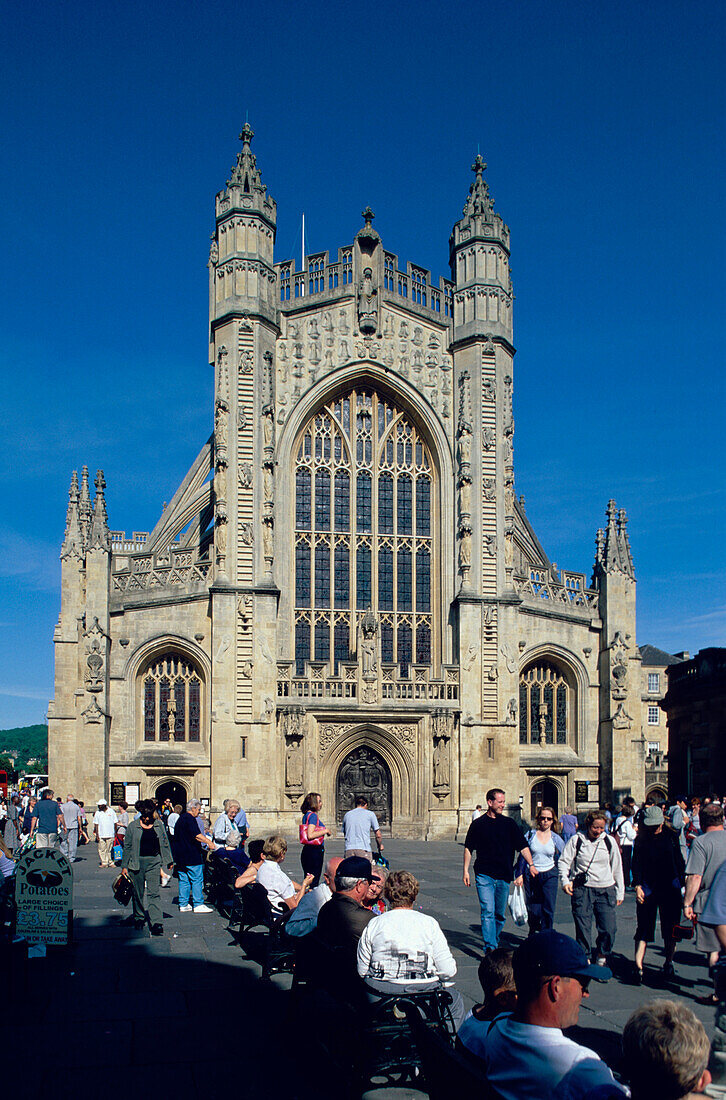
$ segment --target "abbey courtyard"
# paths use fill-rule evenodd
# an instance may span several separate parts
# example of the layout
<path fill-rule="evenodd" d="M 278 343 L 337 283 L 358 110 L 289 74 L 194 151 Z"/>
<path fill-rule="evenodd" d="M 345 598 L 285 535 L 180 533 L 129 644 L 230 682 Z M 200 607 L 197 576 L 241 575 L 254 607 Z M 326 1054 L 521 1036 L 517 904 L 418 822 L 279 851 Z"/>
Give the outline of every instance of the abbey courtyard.
<path fill-rule="evenodd" d="M 493 207 L 482 157 L 477 155 L 461 218 L 452 226 L 445 279 L 400 259 L 376 230 L 373 210 L 351 213 L 351 239 L 336 252 L 307 255 L 301 264 L 275 259 L 277 211 L 252 150 L 253 131 L 246 124 L 230 179 L 215 199 L 215 227 L 209 257 L 209 363 L 216 379 L 207 440 L 201 439 L 187 475 L 151 532 L 123 533 L 107 514 L 103 472 L 72 474 L 63 543 L 61 610 L 55 633 L 55 694 L 49 709 L 50 785 L 94 803 L 99 796 L 200 798 L 216 813 L 229 796 L 241 797 L 257 831 L 296 832 L 303 794 L 318 790 L 338 819 L 364 793 L 384 828 L 404 839 L 460 838 L 489 786 L 505 787 L 510 811 L 529 817 L 538 804 L 581 811 L 628 794 L 644 798 L 653 751 L 652 710 L 662 696 L 669 655 L 636 644 L 636 580 L 625 509 L 605 499 L 591 575 L 556 567 L 547 556 L 547 531 L 535 531 L 515 490 L 514 338 L 509 228 Z"/>

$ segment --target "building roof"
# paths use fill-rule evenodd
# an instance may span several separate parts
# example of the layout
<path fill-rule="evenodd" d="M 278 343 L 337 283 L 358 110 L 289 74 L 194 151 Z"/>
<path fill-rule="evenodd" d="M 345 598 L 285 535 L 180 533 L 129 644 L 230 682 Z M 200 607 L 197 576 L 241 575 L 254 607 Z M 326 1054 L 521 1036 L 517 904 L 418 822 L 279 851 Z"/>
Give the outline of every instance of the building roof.
<path fill-rule="evenodd" d="M 642 661 L 643 666 L 667 666 L 680 663 L 683 658 L 672 655 L 652 645 L 647 644 L 639 647 L 638 646 Z"/>

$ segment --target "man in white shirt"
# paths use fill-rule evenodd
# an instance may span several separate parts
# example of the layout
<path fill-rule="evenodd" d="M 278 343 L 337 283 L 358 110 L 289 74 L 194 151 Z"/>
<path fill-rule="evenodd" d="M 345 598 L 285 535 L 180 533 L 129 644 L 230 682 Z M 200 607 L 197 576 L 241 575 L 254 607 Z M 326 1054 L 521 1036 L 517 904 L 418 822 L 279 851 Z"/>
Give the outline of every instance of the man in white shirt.
<path fill-rule="evenodd" d="M 93 819 L 94 831 L 98 844 L 98 850 L 100 866 L 109 868 L 114 866 L 111 855 L 116 826 L 116 814 L 114 810 L 110 809 L 105 799 L 99 799 L 98 807 Z"/>
<path fill-rule="evenodd" d="M 595 1052 L 567 1038 L 562 1029 L 576 1025 L 583 997 L 587 997 L 589 980 L 606 981 L 611 977 L 610 969 L 590 963 L 583 949 L 571 938 L 550 929 L 530 936 L 514 953 L 513 963 L 518 1005 L 514 1014 L 499 1016 L 485 1029 L 469 1015 L 459 1030 L 458 1038 L 470 1053 L 482 1059 L 488 1080 L 502 1100 L 583 1100 L 594 1097 L 598 1100 L 615 1100 L 628 1095 L 627 1090 L 616 1082 L 609 1068 Z"/>
<path fill-rule="evenodd" d="M 331 857 L 326 864 L 322 882 L 303 897 L 299 904 L 293 911 L 285 926 L 285 934 L 298 938 L 306 936 L 317 927 L 318 915 L 323 905 L 330 900 L 335 892 L 335 875 L 343 857 Z"/>
<path fill-rule="evenodd" d="M 370 836 L 371 830 L 374 832 L 379 852 L 383 851 L 383 846 L 379 824 L 376 815 L 368 809 L 368 800 L 363 796 L 358 796 L 355 800 L 355 808 L 349 811 L 344 815 L 343 822 L 345 849 L 345 858 L 356 856 L 367 858 L 372 862 L 372 853 Z"/>
<path fill-rule="evenodd" d="M 61 812 L 65 827 L 65 834 L 60 845 L 61 850 L 71 864 L 75 861 L 79 834 L 79 820 L 81 816 L 81 811 L 79 806 L 69 794 L 65 803 L 61 804 Z"/>

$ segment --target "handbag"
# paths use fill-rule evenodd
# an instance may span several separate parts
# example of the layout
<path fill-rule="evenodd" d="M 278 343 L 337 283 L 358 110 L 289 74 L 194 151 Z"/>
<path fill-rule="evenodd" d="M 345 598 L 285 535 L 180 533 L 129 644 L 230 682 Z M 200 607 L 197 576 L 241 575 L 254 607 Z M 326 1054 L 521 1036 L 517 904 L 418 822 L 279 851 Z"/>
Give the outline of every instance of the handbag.
<path fill-rule="evenodd" d="M 509 897 L 508 904 L 512 918 L 517 926 L 521 926 L 527 923 L 528 917 L 526 904 L 524 887 L 519 885 L 515 885 L 512 892 Z"/>
<path fill-rule="evenodd" d="M 130 878 L 122 873 L 114 881 L 112 887 L 112 891 L 117 902 L 124 906 L 128 905 L 132 898 L 133 892 L 133 887 Z"/>

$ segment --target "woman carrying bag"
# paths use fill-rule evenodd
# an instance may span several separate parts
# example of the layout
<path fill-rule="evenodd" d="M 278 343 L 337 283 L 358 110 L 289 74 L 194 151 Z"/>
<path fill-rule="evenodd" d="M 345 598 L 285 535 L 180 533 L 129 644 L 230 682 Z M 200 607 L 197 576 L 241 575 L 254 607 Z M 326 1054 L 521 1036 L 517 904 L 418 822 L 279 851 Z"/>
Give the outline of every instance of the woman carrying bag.
<path fill-rule="evenodd" d="M 524 885 L 529 925 L 529 935 L 553 928 L 554 916 L 559 881 L 557 862 L 564 848 L 564 840 L 554 831 L 555 815 L 553 808 L 543 806 L 538 811 L 536 827 L 527 833 L 527 840 L 532 856 L 532 862 L 538 873 L 534 878 L 530 875 L 528 867 L 521 854 L 516 867 L 515 886 Z"/>
<path fill-rule="evenodd" d="M 145 800 L 139 804 L 140 817 L 129 823 L 124 838 L 122 862 L 122 874 L 130 878 L 133 886 L 133 926 L 140 930 L 146 922 L 146 913 L 144 907 L 144 893 L 145 889 L 152 936 L 163 935 L 162 912 L 160 889 L 160 871 L 163 866 L 170 870 L 173 866 L 173 859 L 166 828 L 162 822 L 155 817 L 155 803 L 150 800 Z"/>
<path fill-rule="evenodd" d="M 318 885 L 322 871 L 324 859 L 324 840 L 326 836 L 332 836 L 331 832 L 320 820 L 319 813 L 322 806 L 322 799 L 319 793 L 311 792 L 305 798 L 301 807 L 301 811 L 303 816 L 299 832 L 299 838 L 302 846 L 301 857 L 301 863 L 304 874 L 313 876 L 312 889 Z"/>

